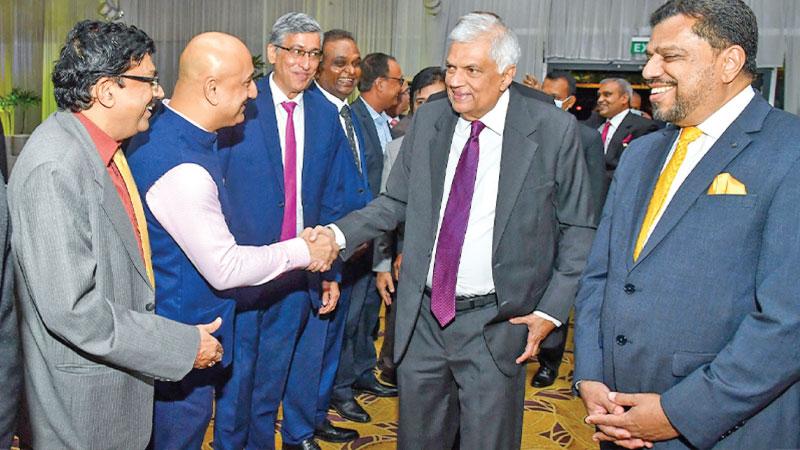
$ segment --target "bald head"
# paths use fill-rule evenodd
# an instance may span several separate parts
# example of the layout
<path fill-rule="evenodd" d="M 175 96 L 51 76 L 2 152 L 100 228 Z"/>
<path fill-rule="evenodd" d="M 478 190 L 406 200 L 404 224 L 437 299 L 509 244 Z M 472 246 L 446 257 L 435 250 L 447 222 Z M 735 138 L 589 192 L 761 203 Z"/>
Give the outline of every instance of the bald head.
<path fill-rule="evenodd" d="M 237 124 L 243 120 L 244 106 L 247 100 L 256 96 L 256 89 L 252 82 L 253 68 L 251 54 L 242 41 L 231 35 L 219 32 L 207 32 L 198 35 L 191 39 L 181 55 L 179 62 L 179 74 L 170 106 L 200 124 L 209 131 L 215 131 L 220 128 Z"/>

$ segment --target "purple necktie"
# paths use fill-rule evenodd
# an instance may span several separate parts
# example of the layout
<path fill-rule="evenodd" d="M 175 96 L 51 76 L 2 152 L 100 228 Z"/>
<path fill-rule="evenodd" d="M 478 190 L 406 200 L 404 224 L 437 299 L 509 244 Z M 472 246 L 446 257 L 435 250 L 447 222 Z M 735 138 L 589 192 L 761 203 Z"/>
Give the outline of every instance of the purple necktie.
<path fill-rule="evenodd" d="M 431 289 L 431 312 L 443 328 L 455 318 L 456 282 L 472 201 L 479 158 L 479 136 L 485 125 L 479 121 L 472 121 L 471 126 L 471 134 L 460 156 L 455 172 L 438 236 Z"/>
<path fill-rule="evenodd" d="M 293 112 L 297 104 L 294 102 L 282 102 L 281 104 L 288 115 L 285 133 L 284 179 L 285 203 L 280 239 L 281 241 L 296 237 L 297 229 L 297 199 L 296 142 L 293 119 Z"/>

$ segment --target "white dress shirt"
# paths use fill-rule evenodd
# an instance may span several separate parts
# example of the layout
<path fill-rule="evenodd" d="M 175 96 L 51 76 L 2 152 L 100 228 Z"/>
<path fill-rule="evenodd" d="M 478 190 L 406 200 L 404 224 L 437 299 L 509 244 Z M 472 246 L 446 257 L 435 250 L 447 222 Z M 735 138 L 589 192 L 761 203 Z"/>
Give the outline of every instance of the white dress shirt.
<path fill-rule="evenodd" d="M 286 126 L 288 119 L 288 114 L 281 103 L 289 101 L 297 104 L 294 109 L 293 114 L 293 120 L 296 144 L 296 174 L 297 186 L 296 193 L 297 215 L 297 233 L 299 234 L 304 228 L 302 193 L 302 177 L 304 146 L 304 111 L 303 92 L 299 93 L 295 98 L 291 99 L 275 84 L 273 77 L 274 74 L 270 74 L 269 80 L 269 84 L 275 109 L 276 116 L 283 162 L 285 163 Z"/>
<path fill-rule="evenodd" d="M 146 203 L 155 217 L 205 279 L 216 289 L 220 290 L 266 283 L 286 271 L 305 268 L 311 262 L 308 247 L 300 237 L 267 246 L 239 246 L 229 229 L 220 205 L 217 186 L 206 169 L 196 163 L 184 163 L 170 169 L 152 185 L 145 195 Z M 198 128 L 204 129 L 180 113 L 169 108 L 174 112 Z"/>
<path fill-rule="evenodd" d="M 630 111 L 630 109 L 625 109 L 607 121 L 610 122 L 610 126 L 604 142 L 604 151 L 608 152 L 607 151 L 608 146 L 614 134 L 624 119 Z M 598 131 L 602 134 L 606 122 L 604 122 L 598 127 Z"/>
<path fill-rule="evenodd" d="M 648 239 L 666 209 L 679 188 L 693 170 L 710 149 L 738 116 L 742 113 L 756 93 L 749 85 L 697 126 L 703 133 L 700 137 L 688 145 L 686 157 L 679 168 L 667 194 L 664 205 L 654 221 L 647 236 Z M 677 145 L 676 138 L 661 170 L 663 171 L 673 154 Z"/>

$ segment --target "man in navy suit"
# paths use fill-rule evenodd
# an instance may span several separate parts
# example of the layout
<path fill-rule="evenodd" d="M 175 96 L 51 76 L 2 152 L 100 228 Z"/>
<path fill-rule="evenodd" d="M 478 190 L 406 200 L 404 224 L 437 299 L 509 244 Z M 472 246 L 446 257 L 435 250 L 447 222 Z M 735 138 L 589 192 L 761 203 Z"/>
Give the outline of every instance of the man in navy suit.
<path fill-rule="evenodd" d="M 309 96 L 318 96 L 335 108 L 339 116 L 339 122 L 350 147 L 339 160 L 341 164 L 343 193 L 342 198 L 344 211 L 349 212 L 364 207 L 372 197 L 368 183 L 362 131 L 347 101 L 347 97 L 353 92 L 361 74 L 360 64 L 361 56 L 354 38 L 348 31 L 334 29 L 324 33 L 322 46 L 323 52 L 316 79 L 305 93 Z M 348 262 L 343 265 L 341 292 L 337 309 L 326 317 L 327 331 L 325 343 L 319 394 L 316 404 L 315 435 L 318 439 L 330 442 L 347 442 L 357 439 L 360 434 L 355 430 L 333 426 L 327 418 L 327 414 L 334 382 L 339 365 L 345 329 L 353 287 L 359 275 L 358 267 Z"/>
<path fill-rule="evenodd" d="M 576 303 L 576 385 L 589 414 L 587 422 L 600 427 L 594 438 L 609 447 L 680 449 L 800 448 L 800 314 L 798 269 L 800 262 L 800 119 L 772 107 L 750 86 L 755 74 L 758 33 L 754 12 L 741 0 L 670 0 L 651 15 L 652 36 L 647 49 L 650 58 L 642 73 L 650 87 L 655 117 L 676 125 L 635 140 L 624 153 L 612 183 Z"/>
<path fill-rule="evenodd" d="M 316 71 L 321 55 L 321 29 L 315 20 L 303 13 L 288 13 L 274 23 L 267 50 L 268 59 L 275 69 L 269 76 L 257 82 L 258 98 L 246 106 L 244 123 L 219 134 L 220 146 L 228 157 L 225 181 L 230 207 L 242 218 L 230 226 L 239 245 L 265 245 L 297 235 L 306 225 L 315 225 L 341 215 L 343 209 L 338 158 L 351 152 L 339 125 L 337 111 L 322 97 L 304 94 Z M 319 448 L 313 438 L 316 403 L 326 330 L 318 318 L 332 312 L 338 298 L 338 286 L 332 276 L 322 278 L 297 271 L 284 275 L 265 286 L 239 290 L 235 332 L 235 349 L 230 378 L 218 398 L 215 425 L 215 448 L 274 448 L 274 426 L 279 405 L 283 400 L 283 448 Z"/>

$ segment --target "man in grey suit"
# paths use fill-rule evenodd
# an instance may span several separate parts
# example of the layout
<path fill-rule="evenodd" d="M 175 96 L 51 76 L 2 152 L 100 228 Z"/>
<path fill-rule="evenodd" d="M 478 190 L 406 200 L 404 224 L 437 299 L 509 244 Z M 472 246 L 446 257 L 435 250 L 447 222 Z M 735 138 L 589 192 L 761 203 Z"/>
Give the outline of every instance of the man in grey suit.
<path fill-rule="evenodd" d="M 144 32 L 125 24 L 82 21 L 71 30 L 52 74 L 59 109 L 34 131 L 17 162 L 9 186 L 9 205 L 13 233 L 11 243 L 15 266 L 24 366 L 25 388 L 35 448 L 95 449 L 100 448 L 144 448 L 149 440 L 152 422 L 154 379 L 179 380 L 193 368 L 210 367 L 223 356 L 218 342 L 210 335 L 221 323 L 195 326 L 181 324 L 154 315 L 153 277 L 148 237 L 140 198 L 118 143 L 147 128 L 153 100 L 163 96 L 151 57 L 154 43 Z"/>
<path fill-rule="evenodd" d="M 417 110 L 387 184 L 387 191 L 365 208 L 350 214 L 325 230 L 335 234 L 346 259 L 361 244 L 405 221 L 404 257 L 398 289 L 395 340 L 400 406 L 398 444 L 399 449 L 452 448 L 458 432 L 460 449 L 515 449 L 520 447 L 526 363 L 549 332 L 566 320 L 594 232 L 589 183 L 574 117 L 543 102 L 522 95 L 511 85 L 520 53 L 517 37 L 492 13 L 473 13 L 463 16 L 451 33 L 446 65 L 447 99 L 430 101 Z"/>
<path fill-rule="evenodd" d="M 9 238 L 11 229 L 9 225 L 5 183 L 0 183 L 0 257 L 0 323 L 0 378 L 0 439 L 0 449 L 10 448 L 14 434 L 18 415 L 20 394 L 22 387 L 22 372 L 17 315 L 13 295 L 13 272 Z"/>
<path fill-rule="evenodd" d="M 652 36 L 647 49 L 650 58 L 642 73 L 650 88 L 655 117 L 676 125 L 635 140 L 624 153 L 613 180 L 576 302 L 576 384 L 589 414 L 587 422 L 600 427 L 594 437 L 606 448 L 647 446 L 662 449 L 773 449 L 800 448 L 800 276 L 800 233 L 798 207 L 800 200 L 800 118 L 773 108 L 750 86 L 756 73 L 758 33 L 755 15 L 742 0 L 670 0 L 651 15 Z"/>

